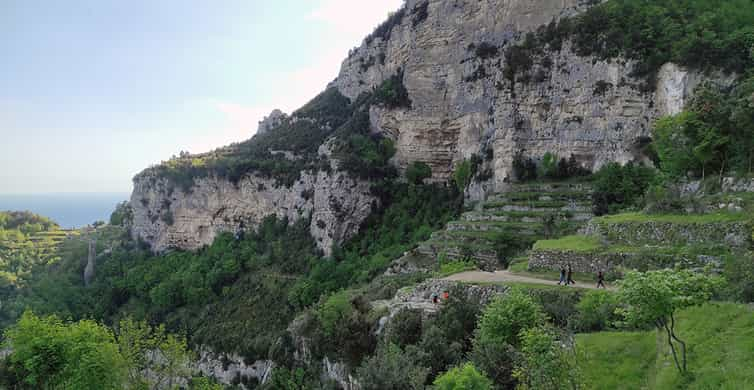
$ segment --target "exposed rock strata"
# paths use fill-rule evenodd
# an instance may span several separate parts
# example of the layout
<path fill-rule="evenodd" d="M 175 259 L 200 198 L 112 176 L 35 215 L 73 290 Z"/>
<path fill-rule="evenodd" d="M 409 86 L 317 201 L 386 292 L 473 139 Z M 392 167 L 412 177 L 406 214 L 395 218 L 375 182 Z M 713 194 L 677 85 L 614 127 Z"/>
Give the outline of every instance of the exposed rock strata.
<path fill-rule="evenodd" d="M 132 235 L 151 244 L 152 250 L 161 251 L 171 248 L 194 250 L 211 243 L 220 232 L 237 232 L 243 229 L 252 229 L 266 217 L 272 215 L 294 221 L 303 218 L 310 218 L 310 231 L 319 248 L 329 255 L 334 243 L 341 242 L 356 233 L 360 224 L 370 213 L 375 199 L 370 193 L 369 183 L 355 180 L 342 172 L 328 173 L 321 171 L 315 174 L 303 173 L 300 180 L 290 187 L 276 186 L 275 180 L 254 176 L 245 177 L 235 184 L 221 178 L 213 177 L 196 179 L 189 193 L 172 186 L 167 180 L 142 174 L 135 179 L 131 202 L 133 209 Z"/>
<path fill-rule="evenodd" d="M 391 31 L 387 40 L 380 38 L 367 40 L 343 62 L 340 75 L 333 83 L 344 95 L 354 98 L 401 70 L 412 102 L 412 110 L 373 109 L 370 113 L 373 131 L 382 133 L 396 140 L 397 154 L 394 161 L 401 169 L 414 161 L 422 161 L 431 166 L 434 180 L 446 180 L 457 162 L 474 154 L 483 155 L 489 147 L 493 150 L 493 180 L 481 192 L 502 191 L 510 179 L 513 156 L 518 152 L 538 159 L 548 151 L 566 157 L 572 154 L 587 168 L 595 169 L 610 161 L 624 162 L 644 159 L 638 147 L 649 136 L 652 122 L 659 116 L 678 112 L 702 79 L 700 75 L 668 63 L 660 72 L 656 91 L 644 92 L 639 86 L 645 81 L 632 78 L 633 62 L 619 59 L 608 61 L 576 56 L 567 42 L 560 51 L 547 53 L 549 66 L 536 63 L 529 72 L 531 79 L 525 82 L 517 82 L 511 87 L 503 72 L 507 65 L 503 53 L 506 47 L 520 39 L 523 34 L 551 21 L 584 10 L 587 2 L 574 0 L 542 1 L 491 0 L 476 2 L 448 0 L 429 0 L 426 19 L 417 24 L 413 11 L 427 0 L 408 0 L 406 16 Z M 472 48 L 482 43 L 498 47 L 497 54 L 486 58 L 479 58 Z M 480 188 L 474 186 L 470 196 L 478 200 Z"/>

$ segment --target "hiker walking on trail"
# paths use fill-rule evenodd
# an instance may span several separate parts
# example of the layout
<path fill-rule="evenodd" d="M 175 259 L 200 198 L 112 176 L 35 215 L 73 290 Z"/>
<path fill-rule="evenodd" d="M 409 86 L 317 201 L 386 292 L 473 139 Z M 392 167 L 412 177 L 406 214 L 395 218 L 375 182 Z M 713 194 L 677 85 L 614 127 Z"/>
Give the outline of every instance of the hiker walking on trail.
<path fill-rule="evenodd" d="M 575 284 L 575 282 L 572 277 L 572 270 L 570 262 L 568 265 L 567 276 L 567 285 L 574 284 Z"/>
<path fill-rule="evenodd" d="M 561 266 L 560 269 L 560 278 L 558 284 L 559 285 L 563 284 L 567 284 L 566 274 L 566 270 L 565 267 Z"/>
<path fill-rule="evenodd" d="M 597 277 L 598 279 L 597 284 L 597 288 L 603 287 L 601 288 L 606 288 L 606 287 L 604 283 L 604 275 L 602 271 L 599 271 Z"/>
<path fill-rule="evenodd" d="M 431 295 L 431 299 L 433 304 L 437 304 L 438 302 L 438 294 L 433 292 Z"/>

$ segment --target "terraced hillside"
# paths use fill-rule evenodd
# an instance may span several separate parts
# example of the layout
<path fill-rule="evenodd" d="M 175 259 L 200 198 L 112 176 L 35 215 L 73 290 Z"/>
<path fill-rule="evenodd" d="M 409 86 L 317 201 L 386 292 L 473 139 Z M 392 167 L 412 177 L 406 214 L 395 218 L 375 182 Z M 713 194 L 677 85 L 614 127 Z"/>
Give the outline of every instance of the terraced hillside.
<path fill-rule="evenodd" d="M 752 215 L 747 207 L 727 209 L 690 214 L 661 214 L 627 213 L 594 218 L 582 229 L 580 234 L 536 242 L 529 255 L 528 266 L 529 270 L 555 269 L 570 263 L 576 272 L 595 273 L 602 270 L 617 278 L 626 269 L 646 270 L 678 266 L 685 268 L 700 268 L 708 266 L 720 270 L 729 258 L 748 251 L 752 248 Z"/>
<path fill-rule="evenodd" d="M 463 213 L 459 220 L 448 223 L 445 230 L 434 232 L 429 240 L 425 241 L 398 262 L 404 264 L 421 264 L 428 265 L 458 260 L 474 262 L 481 269 L 494 269 L 505 268 L 510 258 L 517 255 L 530 248 L 533 243 L 540 239 L 556 237 L 574 233 L 592 217 L 591 208 L 591 185 L 586 182 L 551 182 L 549 183 L 532 183 L 512 185 L 509 191 L 497 194 L 474 206 L 473 210 Z"/>

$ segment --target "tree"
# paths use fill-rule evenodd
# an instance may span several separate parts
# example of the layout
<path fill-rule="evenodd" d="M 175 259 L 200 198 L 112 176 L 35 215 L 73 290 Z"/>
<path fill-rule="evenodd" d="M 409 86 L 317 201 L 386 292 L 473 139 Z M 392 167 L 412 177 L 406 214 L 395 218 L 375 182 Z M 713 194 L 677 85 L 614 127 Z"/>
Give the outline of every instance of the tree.
<path fill-rule="evenodd" d="M 512 289 L 507 294 L 492 301 L 484 310 L 479 321 L 475 342 L 482 343 L 509 344 L 517 347 L 519 341 L 518 337 L 521 331 L 544 323 L 545 317 L 541 306 L 537 303 L 527 294 L 517 289 Z"/>
<path fill-rule="evenodd" d="M 666 269 L 642 273 L 638 272 L 628 272 L 620 283 L 619 298 L 626 305 L 617 309 L 628 326 L 639 326 L 654 325 L 660 331 L 664 330 L 677 368 L 682 373 L 687 372 L 686 343 L 679 338 L 675 329 L 675 314 L 678 310 L 699 305 L 711 299 L 714 292 L 723 282 L 720 278 L 687 270 L 672 270 Z M 680 346 L 681 358 L 679 362 L 676 343 Z"/>
<path fill-rule="evenodd" d="M 472 169 L 472 165 L 470 160 L 463 160 L 462 162 L 458 163 L 453 173 L 454 181 L 458 189 L 459 193 L 463 193 L 470 183 L 473 175 Z"/>
<path fill-rule="evenodd" d="M 700 139 L 698 144 L 693 147 L 694 157 L 697 159 L 701 166 L 702 180 L 705 180 L 705 168 L 712 162 L 717 159 L 722 168 L 721 169 L 721 174 L 724 169 L 725 161 L 725 152 L 724 150 L 729 141 L 728 137 L 723 136 L 717 128 L 711 127 L 705 127 L 700 130 Z"/>
<path fill-rule="evenodd" d="M 415 363 L 421 359 L 404 351 L 399 347 L 394 344 L 385 344 L 380 347 L 375 355 L 364 360 L 360 367 L 357 369 L 357 373 L 364 390 L 390 390 L 423 389 L 426 378 L 429 370 Z"/>
<path fill-rule="evenodd" d="M 434 383 L 436 390 L 487 390 L 492 388 L 492 382 L 482 373 L 480 373 L 472 363 L 465 363 L 464 365 L 451 369 L 437 378 Z"/>
<path fill-rule="evenodd" d="M 566 388 L 578 389 L 578 376 L 577 367 L 574 363 L 575 361 L 559 343 L 553 332 L 546 328 L 539 326 L 523 330 L 520 334 L 521 342 L 520 352 L 522 357 L 513 375 L 519 382 L 517 388 L 521 390 L 558 390 Z"/>
<path fill-rule="evenodd" d="M 419 185 L 423 183 L 425 179 L 430 178 L 432 174 L 431 168 L 425 163 L 420 161 L 416 161 L 409 165 L 406 171 L 406 177 L 410 184 Z"/>
<path fill-rule="evenodd" d="M 12 352 L 8 359 L 12 370 L 23 382 L 35 388 L 98 389 L 121 389 L 125 372 L 125 361 L 120 353 L 114 336 L 108 328 L 90 320 L 84 320 L 67 324 L 54 316 L 44 318 L 38 317 L 28 310 L 22 316 L 15 326 L 8 329 L 5 334 L 8 348 L 12 346 Z"/>
<path fill-rule="evenodd" d="M 543 156 L 539 169 L 539 177 L 555 178 L 557 177 L 558 169 L 558 156 L 552 153 L 548 152 Z"/>
<path fill-rule="evenodd" d="M 687 135 L 696 133 L 697 129 L 704 125 L 693 112 L 683 112 L 677 115 L 660 118 L 656 123 L 654 130 L 655 147 L 660 161 L 660 168 L 665 172 L 673 177 L 683 176 L 690 170 L 696 170 L 698 166 L 694 158 L 694 141 Z"/>
<path fill-rule="evenodd" d="M 514 388 L 516 381 L 512 376 L 515 362 L 519 354 L 514 347 L 508 344 L 483 343 L 476 341 L 473 349 L 469 355 L 469 359 L 493 381 L 497 388 L 504 389 Z"/>

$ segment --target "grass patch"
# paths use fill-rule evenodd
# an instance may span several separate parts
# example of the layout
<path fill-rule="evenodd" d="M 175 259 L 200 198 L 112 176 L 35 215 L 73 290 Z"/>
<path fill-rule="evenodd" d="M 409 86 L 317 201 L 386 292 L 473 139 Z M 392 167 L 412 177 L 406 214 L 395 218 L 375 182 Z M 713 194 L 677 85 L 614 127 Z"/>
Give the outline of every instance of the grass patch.
<path fill-rule="evenodd" d="M 657 339 L 656 331 L 636 332 L 611 332 L 576 335 L 577 345 L 585 355 L 580 364 L 588 389 L 639 389 L 643 388 L 660 389 L 747 389 L 754 383 L 754 343 L 754 316 L 751 306 L 725 302 L 712 303 L 682 311 L 677 317 L 678 336 L 688 343 L 688 360 L 690 376 L 682 379 L 671 362 L 664 339 Z"/>
<path fill-rule="evenodd" d="M 467 271 L 475 270 L 477 267 L 473 262 L 469 261 L 455 260 L 457 261 L 449 261 L 441 264 L 439 270 L 435 274 L 436 277 L 440 278 L 459 273 Z"/>
<path fill-rule="evenodd" d="M 633 212 L 599 217 L 594 219 L 595 222 L 602 223 L 631 223 L 636 222 L 643 223 L 652 222 L 682 224 L 697 224 L 725 222 L 739 222 L 749 220 L 750 216 L 745 213 L 739 212 L 724 212 L 705 214 L 646 214 L 637 212 Z"/>
<path fill-rule="evenodd" d="M 585 252 L 594 252 L 602 248 L 603 246 L 598 237 L 579 235 L 573 235 L 569 236 L 566 236 L 559 239 L 549 240 L 541 240 L 536 242 L 533 247 L 534 250 L 555 250 L 562 251 Z"/>
<path fill-rule="evenodd" d="M 580 334 L 576 336 L 576 344 L 583 356 L 580 360 L 582 372 L 587 389 L 614 389 L 629 390 L 650 388 L 650 381 L 651 373 L 655 366 L 657 353 L 657 339 L 654 332 L 601 332 L 589 334 Z"/>

